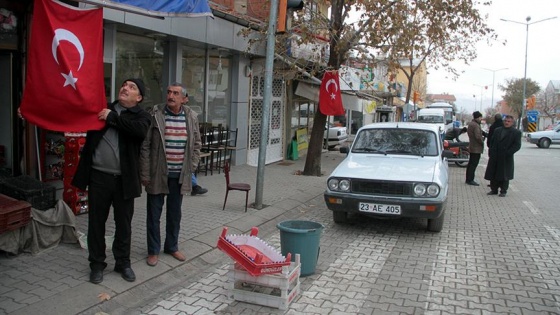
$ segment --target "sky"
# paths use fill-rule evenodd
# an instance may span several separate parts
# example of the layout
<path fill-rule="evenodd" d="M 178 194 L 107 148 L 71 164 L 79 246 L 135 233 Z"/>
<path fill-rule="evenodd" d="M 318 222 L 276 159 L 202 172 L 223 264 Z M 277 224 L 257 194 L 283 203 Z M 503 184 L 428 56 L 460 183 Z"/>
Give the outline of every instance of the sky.
<path fill-rule="evenodd" d="M 435 94 L 447 93 L 455 95 L 457 99 L 456 104 L 459 111 L 463 109 L 469 112 L 484 110 L 492 105 L 492 93 L 494 104 L 502 99 L 503 93 L 499 88 L 499 84 L 504 85 L 506 79 L 520 79 L 524 78 L 526 37 L 527 33 L 526 20 L 527 16 L 531 17 L 529 23 L 538 22 L 529 26 L 527 52 L 527 78 L 537 82 L 543 91 L 550 80 L 560 80 L 560 42 L 556 33 L 560 28 L 560 0 L 492 0 L 492 6 L 482 7 L 481 12 L 489 13 L 487 24 L 496 31 L 499 40 L 489 47 L 485 41 L 481 41 L 477 46 L 478 58 L 468 66 L 461 63 L 456 64 L 458 69 L 465 71 L 454 82 L 446 71 L 440 70 L 430 70 L 428 64 L 428 94 Z M 522 24 L 502 21 L 500 19 L 515 21 Z M 537 21 L 558 16 L 554 19 L 536 22 Z M 505 46 L 500 43 L 507 41 Z M 491 88 L 494 80 L 494 89 Z"/>

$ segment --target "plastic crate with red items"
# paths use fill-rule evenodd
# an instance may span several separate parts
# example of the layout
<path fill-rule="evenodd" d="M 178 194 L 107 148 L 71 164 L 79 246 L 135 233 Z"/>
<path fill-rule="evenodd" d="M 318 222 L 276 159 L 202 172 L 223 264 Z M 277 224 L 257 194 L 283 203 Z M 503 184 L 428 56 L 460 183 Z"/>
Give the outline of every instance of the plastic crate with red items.
<path fill-rule="evenodd" d="M 0 194 L 0 234 L 5 232 L 14 230 L 27 225 L 31 220 L 31 204 L 25 201 L 18 200 L 9 197 L 5 195 Z"/>
<path fill-rule="evenodd" d="M 64 189 L 63 195 L 63 199 L 66 204 L 71 208 L 74 214 L 82 214 L 88 212 L 88 192 L 80 190 L 72 186 L 69 186 Z"/>
<path fill-rule="evenodd" d="M 88 195 L 87 191 L 83 191 L 78 189 L 71 184 L 73 178 L 76 172 L 81 152 L 85 143 L 85 133 L 65 133 L 65 151 L 64 156 L 65 164 L 64 168 L 63 191 L 63 199 L 76 215 L 86 213 L 88 212 Z"/>
<path fill-rule="evenodd" d="M 228 227 L 224 227 L 221 235 L 218 240 L 217 247 L 228 255 L 253 276 L 257 276 L 267 274 L 282 273 L 282 266 L 290 266 L 291 255 L 289 252 L 285 257 L 276 249 L 257 237 L 258 231 L 257 227 L 252 227 L 250 235 L 226 235 Z"/>

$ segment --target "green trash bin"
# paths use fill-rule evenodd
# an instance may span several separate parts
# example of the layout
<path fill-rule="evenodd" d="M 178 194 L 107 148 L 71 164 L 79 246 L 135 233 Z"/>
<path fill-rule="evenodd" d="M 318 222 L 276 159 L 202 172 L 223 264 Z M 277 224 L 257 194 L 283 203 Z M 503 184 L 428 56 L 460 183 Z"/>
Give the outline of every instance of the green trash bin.
<path fill-rule="evenodd" d="M 284 256 L 291 252 L 292 256 L 292 261 L 295 261 L 295 254 L 300 254 L 301 272 L 302 277 L 314 274 L 318 258 L 320 246 L 320 236 L 324 227 L 322 224 L 316 222 L 299 220 L 295 220 L 293 221 L 284 221 L 277 224 L 277 227 L 280 231 L 281 252 Z"/>
<path fill-rule="evenodd" d="M 299 156 L 298 155 L 298 145 L 296 140 L 292 140 L 289 146 L 288 147 L 288 159 L 291 160 L 298 160 Z"/>

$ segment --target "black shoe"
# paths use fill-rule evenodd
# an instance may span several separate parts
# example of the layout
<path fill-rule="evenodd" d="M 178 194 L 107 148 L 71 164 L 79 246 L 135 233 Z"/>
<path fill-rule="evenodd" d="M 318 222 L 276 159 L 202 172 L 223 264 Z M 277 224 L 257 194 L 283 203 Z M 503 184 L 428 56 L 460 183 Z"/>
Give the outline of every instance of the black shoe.
<path fill-rule="evenodd" d="M 136 277 L 133 271 L 130 267 L 119 268 L 115 267 L 114 271 L 121 274 L 122 278 L 127 281 L 130 282 L 134 282 L 136 279 Z"/>
<path fill-rule="evenodd" d="M 192 196 L 199 194 L 200 195 L 204 194 L 208 192 L 208 189 L 202 187 L 198 185 L 197 185 L 193 187 L 191 193 Z"/>
<path fill-rule="evenodd" d="M 479 182 L 478 184 L 477 182 L 473 180 L 474 181 L 470 181 L 466 182 L 466 184 L 474 186 L 479 186 Z"/>
<path fill-rule="evenodd" d="M 506 193 L 501 193 L 500 192 L 499 197 L 505 197 L 506 195 Z"/>
<path fill-rule="evenodd" d="M 98 284 L 102 282 L 103 280 L 103 271 L 101 270 L 91 270 L 90 275 L 90 282 L 96 284 Z"/>
<path fill-rule="evenodd" d="M 496 191 L 491 191 L 486 194 L 488 195 L 496 195 L 499 193 Z"/>

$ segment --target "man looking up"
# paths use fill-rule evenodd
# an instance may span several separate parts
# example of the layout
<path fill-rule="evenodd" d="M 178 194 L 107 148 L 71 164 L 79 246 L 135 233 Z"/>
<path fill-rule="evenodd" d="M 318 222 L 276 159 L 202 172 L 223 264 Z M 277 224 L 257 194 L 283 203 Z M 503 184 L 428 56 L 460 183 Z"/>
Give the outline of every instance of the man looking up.
<path fill-rule="evenodd" d="M 98 113 L 98 118 L 105 121 L 105 127 L 101 130 L 88 131 L 86 140 L 72 184 L 83 191 L 89 186 L 88 193 L 89 210 L 88 215 L 88 231 L 87 238 L 90 267 L 90 282 L 97 284 L 103 282 L 103 271 L 106 267 L 105 225 L 112 205 L 115 225 L 115 237 L 112 246 L 112 250 L 115 260 L 114 270 L 121 274 L 122 278 L 130 282 L 135 281 L 136 277 L 131 267 L 130 259 L 131 239 L 131 223 L 134 211 L 134 198 L 141 196 L 141 186 L 139 174 L 139 159 L 140 147 L 146 135 L 150 122 L 150 115 L 137 105 L 143 100 L 145 90 L 144 83 L 139 79 L 132 78 L 124 81 L 119 91 L 118 100 L 114 102 Z"/>

